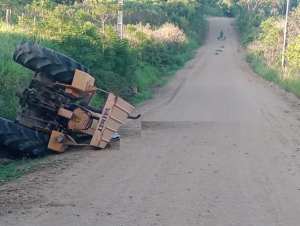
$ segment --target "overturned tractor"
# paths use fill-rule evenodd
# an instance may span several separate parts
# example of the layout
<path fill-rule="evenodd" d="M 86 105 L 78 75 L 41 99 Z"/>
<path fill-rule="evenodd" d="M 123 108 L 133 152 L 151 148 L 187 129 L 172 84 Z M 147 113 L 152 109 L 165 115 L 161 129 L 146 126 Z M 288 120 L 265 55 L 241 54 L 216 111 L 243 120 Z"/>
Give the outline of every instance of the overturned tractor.
<path fill-rule="evenodd" d="M 18 93 L 20 107 L 14 122 L 0 118 L 0 143 L 7 148 L 22 154 L 34 156 L 38 156 L 50 150 L 61 153 L 65 151 L 69 145 L 73 145 L 90 146 L 102 149 L 108 144 L 121 125 L 127 118 L 136 119 L 141 115 L 134 117 L 130 115 L 134 107 L 113 93 L 109 93 L 104 107 L 99 109 L 89 106 L 96 92 L 102 91 L 95 87 L 95 79 L 89 73 L 88 68 L 62 54 L 56 52 L 48 48 L 28 42 L 23 41 L 17 46 L 12 60 L 35 72 L 29 85 L 22 93 Z M 83 140 L 88 140 L 89 142 L 82 143 Z"/>

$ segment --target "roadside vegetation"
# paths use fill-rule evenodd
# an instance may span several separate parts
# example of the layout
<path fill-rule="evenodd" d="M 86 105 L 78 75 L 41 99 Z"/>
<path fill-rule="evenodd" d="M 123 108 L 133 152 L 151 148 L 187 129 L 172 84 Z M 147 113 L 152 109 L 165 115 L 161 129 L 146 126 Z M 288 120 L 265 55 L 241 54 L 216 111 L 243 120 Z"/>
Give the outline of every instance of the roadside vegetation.
<path fill-rule="evenodd" d="M 5 159 L 4 158 L 0 159 L 0 185 L 13 180 L 19 178 L 24 175 L 34 171 L 39 168 L 49 166 L 54 166 L 58 164 L 60 162 L 65 160 L 67 159 L 62 159 L 57 157 L 53 158 L 49 158 L 51 157 L 40 159 L 36 159 L 24 158 L 15 160 Z"/>
<path fill-rule="evenodd" d="M 203 15 L 203 0 L 189 0 L 179 1 L 175 0 L 165 1 L 150 0 L 144 1 L 135 0 L 127 1 L 121 6 L 115 1 L 96 0 L 76 1 L 30 0 L 23 1 L 11 0 L 5 0 L 0 3 L 0 60 L 0 117 L 13 119 L 19 105 L 15 93 L 22 91 L 32 76 L 32 72 L 12 61 L 12 56 L 15 48 L 21 40 L 28 40 L 46 46 L 64 54 L 76 60 L 89 68 L 92 76 L 96 77 L 96 84 L 99 88 L 112 92 L 133 103 L 137 103 L 153 96 L 149 89 L 153 85 L 161 85 L 166 84 L 166 76 L 181 68 L 185 63 L 193 57 L 193 51 L 204 41 L 206 25 Z M 124 16 L 124 38 L 120 39 L 116 30 L 116 22 L 117 12 L 123 6 Z M 5 8 L 12 8 L 12 17 L 9 26 L 5 22 Z M 96 108 L 103 104 L 105 97 L 98 96 L 93 103 Z"/>

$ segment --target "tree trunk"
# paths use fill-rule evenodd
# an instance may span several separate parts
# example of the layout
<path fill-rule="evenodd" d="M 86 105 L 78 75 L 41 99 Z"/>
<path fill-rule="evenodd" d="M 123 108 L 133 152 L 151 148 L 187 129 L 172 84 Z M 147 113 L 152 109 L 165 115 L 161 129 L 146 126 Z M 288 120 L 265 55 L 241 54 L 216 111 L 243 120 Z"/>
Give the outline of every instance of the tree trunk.
<path fill-rule="evenodd" d="M 7 9 L 6 12 L 6 20 L 7 26 L 11 21 L 11 9 Z"/>

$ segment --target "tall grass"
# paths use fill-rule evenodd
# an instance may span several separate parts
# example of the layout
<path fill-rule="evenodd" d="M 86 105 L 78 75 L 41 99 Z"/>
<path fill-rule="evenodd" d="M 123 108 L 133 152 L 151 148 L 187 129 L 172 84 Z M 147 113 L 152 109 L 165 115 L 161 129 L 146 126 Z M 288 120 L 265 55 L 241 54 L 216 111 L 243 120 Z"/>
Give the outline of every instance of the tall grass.
<path fill-rule="evenodd" d="M 49 46 L 53 46 L 53 44 L 47 40 L 38 40 L 32 36 L 28 34 L 24 33 L 24 31 L 16 27 L 8 27 L 5 23 L 0 23 L 0 88 L 0 116 L 5 118 L 12 119 L 15 117 L 15 114 L 19 106 L 17 97 L 16 96 L 16 92 L 22 91 L 28 84 L 33 74 L 33 72 L 18 64 L 12 60 L 15 49 L 18 44 L 22 40 L 30 41 Z"/>
<path fill-rule="evenodd" d="M 14 160 L 0 159 L 0 185 L 3 183 L 19 178 L 24 175 L 34 171 L 41 167 L 50 166 L 56 165 L 57 164 L 62 161 L 67 160 L 66 158 L 62 159 L 57 157 L 53 159 L 49 158 L 45 159 L 41 158 L 34 159 L 26 158 Z M 7 161 L 7 162 L 8 163 L 4 164 L 3 163 Z"/>
<path fill-rule="evenodd" d="M 10 119 L 14 118 L 15 113 L 18 107 L 18 101 L 16 96 L 16 92 L 22 89 L 29 81 L 31 76 L 31 72 L 25 68 L 11 60 L 15 49 L 19 41 L 28 37 L 6 29 L 5 29 L 0 25 L 0 79 L 0 87 L 1 85 L 0 94 L 0 113 L 1 117 L 9 118 Z"/>
<path fill-rule="evenodd" d="M 247 60 L 251 65 L 251 66 L 256 73 L 268 81 L 272 82 L 284 88 L 285 90 L 294 94 L 299 98 L 300 98 L 300 78 L 298 77 L 290 77 L 284 78 L 278 74 L 278 70 L 271 68 L 265 64 L 264 64 L 262 59 L 261 59 L 253 53 L 248 53 L 247 56 Z"/>

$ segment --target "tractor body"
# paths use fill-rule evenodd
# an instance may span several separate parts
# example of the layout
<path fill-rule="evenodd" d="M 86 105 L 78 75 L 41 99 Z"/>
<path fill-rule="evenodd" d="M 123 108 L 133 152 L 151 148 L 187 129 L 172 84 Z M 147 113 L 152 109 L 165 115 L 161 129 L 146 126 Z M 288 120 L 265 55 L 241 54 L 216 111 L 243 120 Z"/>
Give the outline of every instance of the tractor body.
<path fill-rule="evenodd" d="M 103 107 L 95 108 L 91 107 L 90 104 L 96 92 L 106 92 L 95 87 L 95 78 L 90 75 L 88 69 L 79 63 L 63 55 L 45 47 L 27 42 L 21 42 L 17 48 L 14 54 L 13 60 L 18 63 L 34 71 L 34 74 L 28 87 L 26 87 L 22 93 L 18 93 L 20 108 L 17 113 L 15 122 L 11 122 L 7 120 L 0 118 L 0 122 L 5 126 L 0 131 L 0 143 L 19 151 L 30 150 L 29 153 L 36 155 L 44 149 L 48 149 L 57 152 L 64 152 L 69 145 L 73 145 L 90 146 L 103 149 L 108 144 L 123 122 L 128 118 L 138 119 L 140 115 L 136 117 L 129 116 L 134 109 L 133 106 L 114 94 L 108 93 L 108 97 Z M 26 133 L 33 136 L 36 134 L 43 137 L 43 142 L 48 144 L 41 145 L 41 141 L 36 149 L 33 142 L 26 138 Z M 19 138 L 20 145 L 13 144 L 4 141 L 11 137 L 8 132 L 14 129 L 20 132 L 13 136 Z M 85 138 L 85 142 L 78 142 L 78 137 Z"/>

